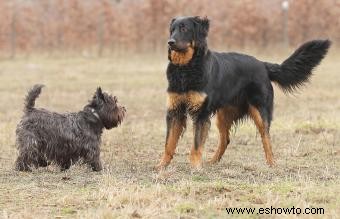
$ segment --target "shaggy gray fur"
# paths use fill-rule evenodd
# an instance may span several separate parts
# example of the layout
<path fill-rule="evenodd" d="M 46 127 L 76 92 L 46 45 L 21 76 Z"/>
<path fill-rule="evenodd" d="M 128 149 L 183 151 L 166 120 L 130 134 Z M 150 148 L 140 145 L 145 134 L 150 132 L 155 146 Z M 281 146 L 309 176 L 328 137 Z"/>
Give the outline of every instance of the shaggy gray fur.
<path fill-rule="evenodd" d="M 100 159 L 100 151 L 101 135 L 104 128 L 109 129 L 116 127 L 122 122 L 125 112 L 125 108 L 117 105 L 117 98 L 110 95 L 102 91 L 100 87 L 98 87 L 92 99 L 81 111 L 74 113 L 69 113 L 61 114 L 42 109 L 34 108 L 36 98 L 39 96 L 43 85 L 35 85 L 28 93 L 25 100 L 24 114 L 16 129 L 16 143 L 18 148 L 19 154 L 15 164 L 16 170 L 23 171 L 31 171 L 31 167 L 44 167 L 48 165 L 52 162 L 60 166 L 61 170 L 66 170 L 74 163 L 81 159 L 95 171 L 99 171 L 103 168 Z"/>

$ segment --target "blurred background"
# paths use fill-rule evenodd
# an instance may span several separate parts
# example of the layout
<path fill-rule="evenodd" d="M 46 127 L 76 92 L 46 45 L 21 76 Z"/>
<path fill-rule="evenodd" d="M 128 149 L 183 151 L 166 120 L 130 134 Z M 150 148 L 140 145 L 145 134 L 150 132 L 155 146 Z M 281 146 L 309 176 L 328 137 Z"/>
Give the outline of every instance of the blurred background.
<path fill-rule="evenodd" d="M 87 56 L 98 56 L 130 54 L 144 54 L 157 52 L 162 53 L 166 51 L 166 41 L 168 34 L 168 25 L 171 18 L 181 15 L 193 15 L 208 16 L 211 20 L 211 26 L 209 40 L 210 47 L 218 50 L 227 49 L 244 49 L 269 50 L 279 47 L 295 47 L 308 39 L 319 38 L 329 38 L 334 42 L 340 41 L 340 0 L 334 0 L 203 0 L 86 0 L 0 0 L 0 58 L 14 58 L 21 55 L 28 56 L 35 53 L 43 53 L 49 55 L 81 54 Z"/>

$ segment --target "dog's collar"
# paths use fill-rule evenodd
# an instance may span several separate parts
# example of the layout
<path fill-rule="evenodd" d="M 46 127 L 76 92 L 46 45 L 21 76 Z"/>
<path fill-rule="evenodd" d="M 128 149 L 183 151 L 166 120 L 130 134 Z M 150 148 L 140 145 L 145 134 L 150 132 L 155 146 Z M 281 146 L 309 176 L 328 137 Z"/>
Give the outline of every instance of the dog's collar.
<path fill-rule="evenodd" d="M 91 108 L 91 112 L 99 121 L 100 119 L 100 118 L 98 114 L 95 110 L 96 109 Z"/>

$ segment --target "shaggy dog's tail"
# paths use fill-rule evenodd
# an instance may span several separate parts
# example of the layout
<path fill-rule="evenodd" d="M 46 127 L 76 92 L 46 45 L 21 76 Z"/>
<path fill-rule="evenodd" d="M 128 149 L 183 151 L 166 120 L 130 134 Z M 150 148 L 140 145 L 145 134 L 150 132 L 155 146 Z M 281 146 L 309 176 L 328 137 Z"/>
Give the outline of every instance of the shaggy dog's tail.
<path fill-rule="evenodd" d="M 280 65 L 278 64 L 267 63 L 267 62 L 264 63 L 267 69 L 269 76 L 270 80 L 276 82 L 284 91 L 291 92 L 298 88 L 306 82 L 307 82 L 312 74 L 313 68 L 317 66 L 321 61 L 327 53 L 331 43 L 329 40 L 314 40 L 305 43 L 301 46 L 287 59 Z"/>
<path fill-rule="evenodd" d="M 42 87 L 44 87 L 44 85 L 40 84 L 36 84 L 29 90 L 27 95 L 25 99 L 25 101 L 24 112 L 27 113 L 31 111 L 34 107 L 35 103 L 36 98 L 37 99 L 41 92 Z"/>

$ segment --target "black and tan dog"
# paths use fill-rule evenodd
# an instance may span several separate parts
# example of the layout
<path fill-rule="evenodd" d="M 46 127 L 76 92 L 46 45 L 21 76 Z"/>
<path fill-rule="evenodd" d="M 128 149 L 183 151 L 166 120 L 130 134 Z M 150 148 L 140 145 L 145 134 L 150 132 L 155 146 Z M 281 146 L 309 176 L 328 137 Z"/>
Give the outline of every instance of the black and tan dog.
<path fill-rule="evenodd" d="M 247 55 L 235 53 L 224 53 L 209 51 L 206 40 L 209 28 L 209 22 L 208 18 L 192 17 L 181 17 L 172 20 L 170 26 L 170 34 L 168 56 L 170 62 L 167 68 L 168 90 L 168 106 L 166 119 L 167 125 L 165 151 L 160 163 L 155 167 L 158 169 L 166 167 L 172 160 L 178 140 L 186 125 L 187 113 L 194 121 L 194 142 L 190 155 L 190 161 L 193 167 L 199 167 L 203 164 L 201 160 L 203 146 L 208 134 L 210 123 L 210 117 L 216 113 L 217 125 L 220 135 L 219 146 L 210 162 L 215 163 L 219 161 L 224 153 L 229 143 L 229 131 L 233 124 L 246 117 L 253 119 L 260 133 L 267 162 L 270 166 L 275 165 L 270 141 L 269 130 L 273 112 L 273 88 L 271 82 L 275 82 L 285 91 L 292 92 L 310 78 L 313 68 L 318 65 L 326 54 L 331 42 L 327 40 L 316 40 L 305 43 L 299 48 L 286 60 L 281 64 L 273 64 L 260 61 L 253 57 Z"/>

